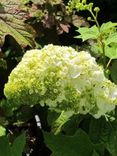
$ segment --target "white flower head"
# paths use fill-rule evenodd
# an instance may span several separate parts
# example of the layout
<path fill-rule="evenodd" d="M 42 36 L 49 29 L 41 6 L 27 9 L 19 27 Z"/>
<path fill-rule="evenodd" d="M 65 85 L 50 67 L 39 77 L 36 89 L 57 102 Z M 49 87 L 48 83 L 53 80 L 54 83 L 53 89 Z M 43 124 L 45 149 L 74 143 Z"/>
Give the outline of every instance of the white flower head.
<path fill-rule="evenodd" d="M 78 52 L 73 49 L 74 48 L 63 46 L 56 46 L 51 44 L 46 46 L 40 50 L 33 50 L 27 51 L 23 57 L 21 62 L 17 66 L 10 74 L 8 82 L 5 86 L 4 92 L 8 100 L 11 100 L 14 105 L 19 106 L 23 104 L 32 106 L 33 105 L 39 104 L 42 106 L 47 105 L 51 108 L 56 108 L 60 110 L 71 110 L 75 113 L 87 114 L 87 113 L 91 114 L 95 117 L 98 118 L 103 115 L 113 110 L 117 102 L 117 86 L 105 78 L 103 70 L 96 62 L 95 59 L 89 53 L 84 51 Z"/>

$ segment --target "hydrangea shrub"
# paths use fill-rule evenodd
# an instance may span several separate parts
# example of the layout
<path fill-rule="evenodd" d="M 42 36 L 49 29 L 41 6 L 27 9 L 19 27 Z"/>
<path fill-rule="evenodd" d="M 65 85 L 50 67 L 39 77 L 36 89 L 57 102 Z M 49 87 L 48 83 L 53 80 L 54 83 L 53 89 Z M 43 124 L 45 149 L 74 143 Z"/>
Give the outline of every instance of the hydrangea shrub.
<path fill-rule="evenodd" d="M 99 118 L 101 116 L 106 114 L 114 109 L 117 102 L 117 86 L 105 77 L 103 70 L 96 62 L 94 58 L 87 52 L 84 51 L 78 52 L 74 49 L 70 47 L 64 46 L 56 46 L 51 44 L 46 46 L 40 50 L 31 50 L 27 51 L 23 57 L 21 62 L 17 66 L 10 74 L 8 82 L 5 86 L 4 92 L 7 99 L 11 101 L 14 106 L 27 105 L 33 106 L 34 105 L 39 104 L 42 106 L 46 105 L 52 108 L 59 109 L 57 110 L 73 111 L 74 113 L 87 114 L 87 113 L 92 114 L 95 118 Z"/>

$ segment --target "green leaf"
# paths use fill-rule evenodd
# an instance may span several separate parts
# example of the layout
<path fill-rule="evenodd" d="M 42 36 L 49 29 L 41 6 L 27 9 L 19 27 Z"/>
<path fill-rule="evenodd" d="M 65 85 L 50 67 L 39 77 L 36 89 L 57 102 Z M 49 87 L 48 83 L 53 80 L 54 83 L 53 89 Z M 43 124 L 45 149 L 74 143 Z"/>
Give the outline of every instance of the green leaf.
<path fill-rule="evenodd" d="M 97 119 L 92 119 L 91 124 L 90 122 L 89 135 L 90 137 L 94 144 L 95 143 L 102 143 L 112 156 L 116 156 L 117 154 L 117 120 L 116 120 L 112 122 L 104 120 L 104 118 L 103 118 L 96 120 Z M 103 145 L 102 148 L 103 150 Z"/>
<path fill-rule="evenodd" d="M 101 55 L 102 54 L 103 54 L 102 48 L 100 44 L 93 43 L 90 47 L 91 51 L 95 54 Z"/>
<path fill-rule="evenodd" d="M 117 156 L 117 135 L 116 135 L 113 133 L 111 133 L 109 138 L 108 141 L 107 143 L 106 141 L 106 147 L 108 151 L 109 151 L 112 156 Z"/>
<path fill-rule="evenodd" d="M 93 26 L 90 28 L 82 27 L 84 28 L 79 28 L 78 31 L 81 35 L 75 37 L 77 38 L 81 38 L 83 41 L 83 42 L 89 39 L 97 39 L 99 35 L 99 31 L 97 27 L 96 26 L 95 24 L 94 26 Z"/>
<path fill-rule="evenodd" d="M 108 45 L 112 43 L 117 43 L 117 33 L 114 33 L 110 35 L 107 39 L 106 41 L 105 39 L 105 45 Z"/>
<path fill-rule="evenodd" d="M 0 3 L 1 4 L 0 7 L 0 44 L 1 46 L 4 42 L 6 34 L 7 35 L 9 35 L 13 37 L 21 46 L 25 46 L 30 45 L 28 46 L 34 47 L 34 35 L 35 33 L 32 27 L 24 22 L 26 20 L 27 14 L 24 10 L 23 12 L 21 8 L 20 10 L 20 0 L 1 0 Z"/>
<path fill-rule="evenodd" d="M 60 114 L 54 113 L 55 112 L 51 113 L 53 112 L 49 113 L 49 118 L 48 118 L 50 122 L 51 120 L 51 123 L 49 122 L 51 125 L 52 132 L 54 132 L 54 134 L 58 134 L 61 130 L 63 126 L 69 119 L 72 115 L 72 112 L 66 112 L 62 111 Z"/>
<path fill-rule="evenodd" d="M 14 144 L 9 143 L 9 141 L 7 137 L 8 136 L 0 137 L 0 156 L 22 156 L 22 154 L 26 141 L 25 134 L 24 133 L 22 134 L 16 138 L 16 140 L 12 143 Z"/>
<path fill-rule="evenodd" d="M 117 27 L 117 23 L 113 23 L 110 21 L 106 23 L 103 23 L 100 28 L 101 33 L 107 33 L 108 30 L 115 27 L 116 25 Z"/>
<path fill-rule="evenodd" d="M 63 134 L 55 135 L 51 133 L 48 133 L 44 132 L 45 142 L 50 149 L 51 149 L 53 153 L 52 152 L 52 156 L 91 156 L 93 152 L 93 146 L 86 133 L 80 129 L 78 129 L 78 131 L 74 134 L 76 135 L 71 136 L 61 135 Z"/>
<path fill-rule="evenodd" d="M 86 116 L 82 115 L 78 114 L 79 115 L 74 115 L 63 125 L 62 130 L 63 132 L 64 130 L 65 134 L 70 135 L 74 135 L 77 130 L 78 130 L 79 126 L 79 125 L 83 120 L 85 117 Z"/>
<path fill-rule="evenodd" d="M 105 55 L 111 59 L 117 59 L 117 45 L 113 45 L 112 47 L 106 46 L 105 47 Z"/>
<path fill-rule="evenodd" d="M 4 137 L 0 137 L 0 156 L 14 156 L 11 154 L 11 150 L 8 139 L 5 135 Z"/>
<path fill-rule="evenodd" d="M 2 126 L 0 126 L 0 137 L 5 135 L 6 133 L 6 129 Z"/>
<path fill-rule="evenodd" d="M 26 143 L 25 133 L 22 134 L 16 138 L 14 142 L 13 143 L 12 148 L 11 148 L 13 156 L 22 156 L 22 154 L 24 147 Z"/>
<path fill-rule="evenodd" d="M 116 83 L 117 85 L 117 60 L 116 60 L 112 62 L 112 66 L 110 67 L 111 77 L 115 84 Z"/>

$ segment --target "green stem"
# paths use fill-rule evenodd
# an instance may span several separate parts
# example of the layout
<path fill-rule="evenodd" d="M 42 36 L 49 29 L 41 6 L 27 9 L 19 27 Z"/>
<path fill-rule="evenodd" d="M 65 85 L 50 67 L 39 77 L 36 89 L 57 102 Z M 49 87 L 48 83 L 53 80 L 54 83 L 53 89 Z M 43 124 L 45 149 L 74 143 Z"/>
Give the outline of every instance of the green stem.
<path fill-rule="evenodd" d="M 97 26 L 98 30 L 100 34 L 99 40 L 100 38 L 100 44 L 102 48 L 103 58 L 103 63 L 104 69 L 106 67 L 106 63 L 105 50 L 105 44 L 103 42 L 103 37 L 100 31 L 100 26 L 97 19 L 97 16 L 95 16 L 92 10 L 91 8 L 89 11 L 91 14 Z"/>
<path fill-rule="evenodd" d="M 103 54 L 103 65 L 105 69 L 106 67 L 106 63 L 105 50 L 105 45 L 102 40 L 102 36 L 99 37 L 101 38 L 100 41 L 101 45 Z"/>
<path fill-rule="evenodd" d="M 109 59 L 109 60 L 106 66 L 106 70 L 108 68 L 112 60 L 113 59 Z"/>
<path fill-rule="evenodd" d="M 89 10 L 89 11 L 91 14 L 97 26 L 99 31 L 100 31 L 100 26 L 95 15 L 94 14 L 92 10 Z"/>

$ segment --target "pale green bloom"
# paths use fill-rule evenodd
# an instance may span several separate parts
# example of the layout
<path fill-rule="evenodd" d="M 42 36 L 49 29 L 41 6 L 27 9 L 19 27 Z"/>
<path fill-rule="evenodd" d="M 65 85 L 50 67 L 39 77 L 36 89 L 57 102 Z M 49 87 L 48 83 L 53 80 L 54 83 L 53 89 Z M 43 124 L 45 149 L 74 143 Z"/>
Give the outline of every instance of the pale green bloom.
<path fill-rule="evenodd" d="M 98 118 L 103 115 L 113 110 L 117 102 L 117 86 L 105 78 L 103 70 L 96 62 L 94 58 L 87 52 L 82 51 L 80 52 L 75 51 L 73 48 L 64 46 L 55 46 L 51 44 L 46 46 L 40 50 L 33 50 L 27 51 L 22 60 L 14 70 L 10 74 L 8 82 L 5 86 L 4 92 L 8 100 L 10 100 L 13 105 L 17 107 L 21 105 L 30 105 L 32 106 L 38 104 L 42 106 L 47 105 L 51 108 L 55 108 L 59 110 L 63 110 L 67 111 L 71 110 L 75 113 L 87 114 L 87 113 L 91 114 L 95 117 Z"/>

